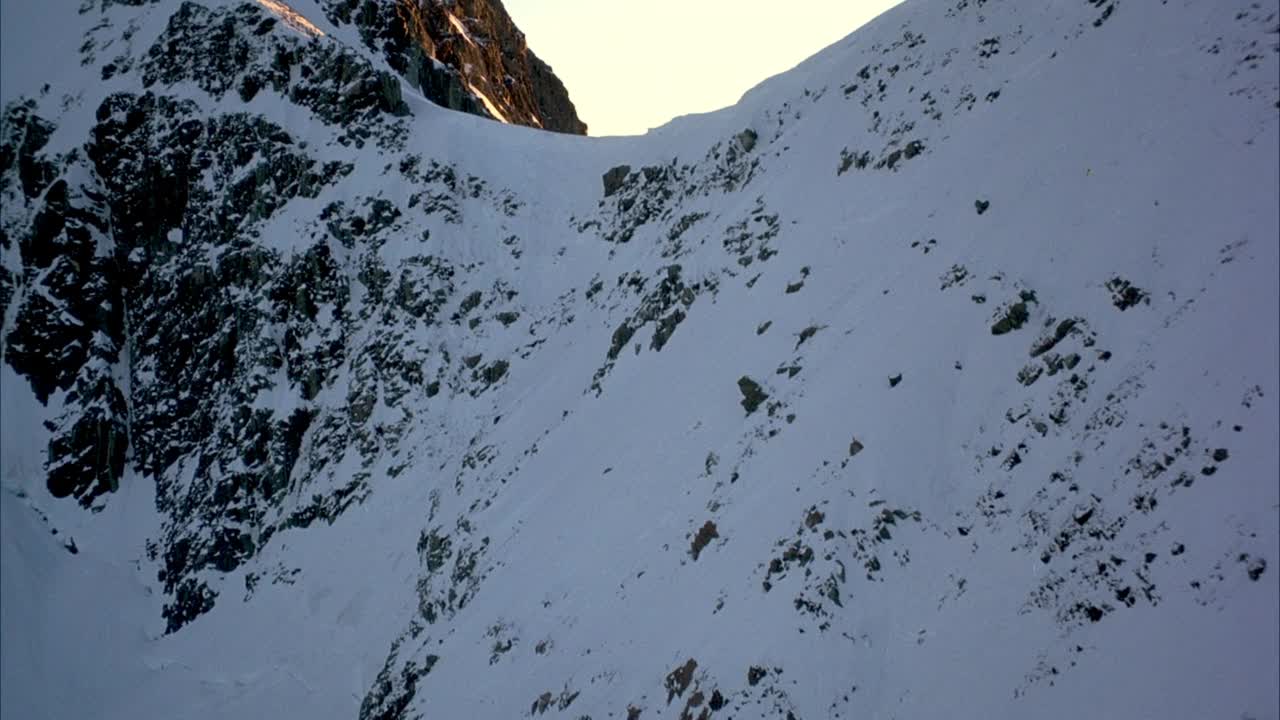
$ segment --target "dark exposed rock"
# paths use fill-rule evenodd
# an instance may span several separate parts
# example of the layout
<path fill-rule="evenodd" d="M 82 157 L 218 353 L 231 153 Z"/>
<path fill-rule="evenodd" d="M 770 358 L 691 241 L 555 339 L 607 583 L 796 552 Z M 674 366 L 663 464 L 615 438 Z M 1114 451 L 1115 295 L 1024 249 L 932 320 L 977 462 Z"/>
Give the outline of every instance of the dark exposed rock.
<path fill-rule="evenodd" d="M 25 197 L 32 200 L 52 181 L 56 173 L 54 163 L 38 156 L 55 129 L 55 125 L 35 114 L 36 105 L 32 99 L 20 102 L 16 102 L 5 108 L 3 117 L 0 121 L 0 193 L 4 190 L 10 181 L 10 172 L 15 171 Z"/>
<path fill-rule="evenodd" d="M 335 477 L 336 459 L 352 449 L 366 461 L 399 436 L 399 426 L 371 428 L 375 401 L 393 406 L 414 386 L 429 396 L 439 392 L 439 381 L 428 384 L 399 323 L 432 322 L 453 294 L 452 267 L 436 259 L 411 256 L 394 272 L 382 266 L 375 250 L 399 224 L 401 210 L 381 197 L 331 204 L 320 211 L 312 244 L 287 258 L 256 243 L 256 229 L 295 197 L 310 198 L 351 170 L 347 164 L 319 164 L 285 130 L 259 117 L 240 113 L 209 116 L 193 102 L 150 93 L 111 95 L 101 104 L 87 146 L 56 162 L 33 153 L 27 164 L 54 167 L 55 174 L 27 173 L 32 182 L 48 182 L 34 194 L 28 224 L 16 235 L 23 264 L 44 287 L 25 294 L 6 342 L 6 359 L 43 399 L 62 391 L 61 414 L 52 421 L 46 478 L 51 492 L 93 506 L 119 485 L 128 455 L 140 475 L 154 480 L 164 523 L 152 553 L 160 562 L 168 632 L 176 631 L 212 607 L 218 596 L 206 571 L 230 572 L 254 556 L 278 529 L 331 520 L 365 494 L 366 471 Z M 142 69 L 153 84 L 193 80 L 215 95 L 238 87 L 225 74 L 247 77 L 265 69 L 256 64 L 251 6 L 215 12 L 188 3 L 178 10 Z M 288 62 L 314 63 L 312 81 L 291 84 L 291 99 L 336 122 L 352 122 L 341 131 L 350 140 L 376 131 L 387 108 L 320 82 L 333 55 L 302 50 Z M 282 373 L 298 407 L 280 418 L 252 401 Z M 346 363 L 353 379 L 345 403 L 328 409 L 313 405 L 337 368 Z M 225 67 L 170 49 L 188 40 L 208 51 L 245 49 L 244 63 Z M 11 141 L 5 155 L 4 182 L 20 185 L 24 141 Z M 370 305 L 384 308 L 373 336 L 351 348 L 350 323 L 367 322 Z M 283 489 L 319 483 L 286 517 L 278 506 Z M 365 287 L 365 316 L 355 318 L 350 303 L 353 282 Z M 507 364 L 498 360 L 481 373 L 490 384 L 505 376 Z M 368 68 L 357 63 L 345 71 L 357 90 Z M 129 367 L 121 359 L 126 321 L 133 339 Z M 306 437 L 311 437 L 306 463 L 295 473 Z M 30 117 L 5 122 L 5 138 Z"/>
<path fill-rule="evenodd" d="M 217 595 L 203 582 L 187 578 L 172 591 L 173 600 L 163 608 L 163 617 L 167 620 L 166 632 L 171 633 L 176 631 L 212 608 Z"/>
<path fill-rule="evenodd" d="M 1054 332 L 1038 340 L 1032 347 L 1030 351 L 1031 357 L 1037 357 L 1051 350 L 1059 343 L 1075 330 L 1080 321 L 1080 319 L 1070 318 L 1062 321 L 1056 326 Z"/>
<path fill-rule="evenodd" d="M 38 275 L 46 291 L 28 294 L 6 339 L 8 364 L 30 380 L 38 398 L 43 402 L 57 389 L 70 390 L 76 376 L 92 356 L 109 365 L 115 362 L 124 333 L 118 270 L 114 258 L 101 256 L 96 249 L 108 225 L 107 211 L 98 199 L 100 190 L 95 184 L 72 186 L 63 178 L 48 187 L 28 231 L 17 240 L 30 281 Z M 100 329 L 101 340 L 93 340 Z"/>
<path fill-rule="evenodd" d="M 865 151 L 861 152 L 850 152 L 847 148 L 842 150 L 840 162 L 837 168 L 837 176 L 842 175 L 850 169 L 853 168 L 861 170 L 867 168 L 871 161 L 871 154 Z"/>
<path fill-rule="evenodd" d="M 603 175 L 604 194 L 605 198 L 610 197 L 617 193 L 624 183 L 631 171 L 631 166 L 627 165 L 622 165 L 612 168 Z"/>
<path fill-rule="evenodd" d="M 1106 286 L 1111 293 L 1113 304 L 1122 311 L 1126 310 L 1139 304 L 1150 304 L 1149 294 L 1123 278 L 1116 277 L 1107 281 Z"/>
<path fill-rule="evenodd" d="M 714 539 L 720 537 L 716 524 L 708 519 L 695 535 L 692 541 L 689 553 L 693 560 L 697 560 L 702 550 Z"/>
<path fill-rule="evenodd" d="M 359 720 L 397 720 L 402 717 L 416 695 L 418 681 L 430 673 L 441 658 L 436 654 L 428 654 L 419 661 L 410 659 L 404 662 L 398 673 L 394 670 L 399 663 L 402 640 L 396 640 L 387 659 L 375 680 L 373 686 L 364 699 L 360 707 Z"/>
<path fill-rule="evenodd" d="M 991 334 L 996 336 L 1003 335 L 1022 328 L 1030 317 L 1026 301 L 1019 301 L 1008 306 L 1005 311 L 991 327 Z"/>
<path fill-rule="evenodd" d="M 1020 370 L 1017 376 L 1017 380 L 1021 385 L 1028 386 L 1032 385 L 1044 374 L 1044 369 L 1041 365 L 1026 365 Z"/>
<path fill-rule="evenodd" d="M 388 124 L 396 117 L 410 113 L 401 96 L 399 81 L 393 75 L 376 69 L 367 61 L 333 43 L 305 42 L 288 33 L 258 34 L 262 23 L 272 18 L 262 7 L 247 3 L 223 9 L 210 9 L 193 2 L 184 2 L 148 53 L 141 68 L 144 88 L 190 81 L 217 98 L 234 90 L 246 103 L 265 87 L 314 112 L 321 120 L 344 129 L 343 141 L 359 146 L 372 137 L 389 143 L 397 132 Z"/>
<path fill-rule="evenodd" d="M 798 335 L 796 349 L 798 350 L 800 346 L 810 339 L 815 336 L 818 331 L 823 329 L 825 329 L 819 326 L 808 326 L 801 331 Z"/>
<path fill-rule="evenodd" d="M 128 403 L 117 382 L 120 351 L 124 344 L 123 285 L 118 257 L 111 252 L 110 212 L 103 199 L 104 192 L 83 153 L 70 153 L 60 169 L 52 158 L 37 155 L 54 127 L 33 114 L 32 103 L 17 103 L 5 112 L 0 150 L 0 183 L 6 188 L 19 186 L 31 212 L 29 226 L 19 228 L 17 240 L 24 271 L 19 280 L 28 287 L 5 341 L 7 362 L 30 382 L 37 398 L 44 403 L 57 391 L 64 391 L 59 416 L 46 425 L 52 433 L 46 464 L 48 490 L 57 497 L 75 496 L 85 507 L 118 487 L 130 441 Z M 5 272 L 6 307 L 13 282 Z"/>
<path fill-rule="evenodd" d="M 126 454 L 129 444 L 128 407 L 124 396 L 108 374 L 88 372 L 81 376 L 67 400 L 69 407 L 84 409 L 73 410 L 62 418 L 49 447 L 47 486 L 55 497 L 78 496 L 86 505 L 99 495 L 116 490 L 124 473 Z"/>
<path fill-rule="evenodd" d="M 699 664 L 691 657 L 686 663 L 669 673 L 664 680 L 664 686 L 668 692 L 668 705 L 674 697 L 681 696 L 692 682 L 694 672 Z"/>
<path fill-rule="evenodd" d="M 1246 569 L 1247 575 L 1251 581 L 1258 581 L 1264 573 L 1267 567 L 1267 561 L 1263 558 L 1257 557 L 1253 557 L 1248 554 L 1241 554 L 1238 558 L 1239 562 L 1246 565 Z"/>
<path fill-rule="evenodd" d="M 484 382 L 489 385 L 499 382 L 506 374 L 509 368 L 509 363 L 504 360 L 497 360 L 483 369 L 481 376 Z"/>
<path fill-rule="evenodd" d="M 744 376 L 738 380 L 738 386 L 740 391 L 743 396 L 741 403 L 748 415 L 754 412 L 764 401 L 768 399 L 769 395 L 765 393 L 759 384 L 747 376 Z"/>
<path fill-rule="evenodd" d="M 636 310 L 614 331 L 606 357 L 606 363 L 593 375 L 592 388 L 598 393 L 602 391 L 602 381 L 611 370 L 618 359 L 622 350 L 640 329 L 651 323 L 656 325 L 649 346 L 654 352 L 660 352 L 687 316 L 687 311 L 703 291 L 714 288 L 713 281 L 706 280 L 688 285 L 682 277 L 682 266 L 670 265 L 659 270 L 657 276 L 659 280 L 653 288 L 645 292 Z M 647 278 L 633 274 L 627 281 L 627 286 L 643 292 L 647 284 Z M 623 283 L 624 276 L 619 278 L 619 284 Z"/>

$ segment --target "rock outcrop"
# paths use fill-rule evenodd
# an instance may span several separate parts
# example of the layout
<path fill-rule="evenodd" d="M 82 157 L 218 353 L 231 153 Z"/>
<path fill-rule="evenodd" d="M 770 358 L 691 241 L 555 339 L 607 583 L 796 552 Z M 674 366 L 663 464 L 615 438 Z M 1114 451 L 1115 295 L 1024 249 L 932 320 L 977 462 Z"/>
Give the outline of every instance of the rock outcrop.
<path fill-rule="evenodd" d="M 552 69 L 528 48 L 525 36 L 507 13 L 500 0 L 328 0 L 324 10 L 334 24 L 355 24 L 367 46 L 384 54 L 386 62 L 429 99 L 443 106 L 504 121 L 563 133 L 586 134 L 587 126 L 580 120 L 564 86 Z"/>

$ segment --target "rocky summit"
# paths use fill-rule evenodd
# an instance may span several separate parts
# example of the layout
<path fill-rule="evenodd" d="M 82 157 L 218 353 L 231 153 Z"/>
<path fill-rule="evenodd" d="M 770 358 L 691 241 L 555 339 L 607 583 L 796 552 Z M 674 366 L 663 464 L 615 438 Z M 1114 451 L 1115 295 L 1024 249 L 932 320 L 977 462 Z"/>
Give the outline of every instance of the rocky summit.
<path fill-rule="evenodd" d="M 524 34 L 517 28 L 499 0 L 332 0 L 322 3 L 322 13 L 336 25 L 354 24 L 365 46 L 381 55 L 386 65 L 427 98 L 443 106 L 512 123 L 564 133 L 584 135 L 588 128 L 579 118 L 565 88 L 553 71 L 528 48 Z"/>
<path fill-rule="evenodd" d="M 1251 0 L 909 0 L 721 112 L 681 118 L 642 137 L 587 139 L 563 85 L 530 50 L 498 0 L 84 0 L 76 4 L 0 0 L 0 710 L 4 718 L 537 718 L 646 720 L 922 718 L 1276 718 L 1280 654 L 1280 404 L 1280 6 Z"/>

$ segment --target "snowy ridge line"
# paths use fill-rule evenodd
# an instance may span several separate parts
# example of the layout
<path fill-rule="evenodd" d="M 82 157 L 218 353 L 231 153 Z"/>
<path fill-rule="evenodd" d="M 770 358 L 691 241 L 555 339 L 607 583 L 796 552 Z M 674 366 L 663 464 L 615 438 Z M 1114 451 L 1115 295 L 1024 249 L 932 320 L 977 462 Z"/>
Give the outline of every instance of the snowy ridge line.
<path fill-rule="evenodd" d="M 325 36 L 324 32 L 310 21 L 296 11 L 286 3 L 279 0 L 257 0 L 258 3 L 280 18 L 290 27 L 306 37 L 315 38 Z"/>

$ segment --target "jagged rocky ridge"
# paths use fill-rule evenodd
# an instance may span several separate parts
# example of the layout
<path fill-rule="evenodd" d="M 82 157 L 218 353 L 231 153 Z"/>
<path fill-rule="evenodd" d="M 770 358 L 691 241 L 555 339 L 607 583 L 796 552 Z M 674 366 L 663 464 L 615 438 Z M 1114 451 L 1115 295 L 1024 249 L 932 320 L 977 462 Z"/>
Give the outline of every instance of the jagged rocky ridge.
<path fill-rule="evenodd" d="M 588 127 L 580 120 L 563 84 L 549 66 L 528 49 L 524 34 L 516 27 L 499 0 L 318 0 L 322 13 L 334 26 L 356 28 L 362 45 L 377 54 L 389 70 L 428 99 L 444 107 L 507 122 L 564 133 L 585 135 Z M 170 62 L 178 55 L 193 79 L 214 85 L 205 89 L 218 94 L 236 89 L 247 102 L 266 82 L 280 83 L 279 73 L 290 73 L 289 50 L 276 42 L 264 46 L 252 40 L 268 35 L 278 22 L 313 38 L 324 33 L 316 25 L 279 0 L 264 0 L 260 6 L 279 11 L 275 17 L 251 12 L 251 5 L 216 13 L 197 3 L 186 3 L 173 18 L 164 47 L 152 47 L 153 56 L 166 55 Z M 134 59 L 125 53 L 101 65 L 102 80 L 131 69 Z M 110 20 L 102 22 L 80 50 L 92 63 L 100 41 L 96 33 L 110 29 Z M 150 78 L 172 83 L 183 69 L 152 65 Z M 114 4 L 140 6 L 165 0 L 100 0 L 103 11 Z M 388 93 L 399 93 L 398 85 L 382 77 Z M 243 75 L 238 70 L 247 62 L 258 66 Z M 88 13 L 95 5 L 88 0 L 81 7 Z M 110 46 L 115 38 L 102 39 L 103 46 Z"/>
<path fill-rule="evenodd" d="M 1274 627 L 1274 488 L 1257 478 L 1275 476 L 1274 323 L 1261 322 L 1253 351 L 1226 356 L 1208 349 L 1232 312 L 1274 297 L 1275 232 L 1276 12 L 1189 2 L 1143 14 L 1117 4 L 1057 2 L 1042 8 L 965 0 L 905 6 L 724 114 L 601 148 L 445 116 L 420 101 L 441 97 L 421 73 L 425 43 L 393 34 L 404 6 L 374 3 L 85 3 L 81 65 L 94 84 L 40 89 L 6 103 L 0 135 L 5 389 L 5 435 L 5 503 L 35 510 L 81 562 L 129 557 L 158 592 L 153 645 L 216 678 L 182 643 L 241 649 L 250 716 L 283 701 L 344 716 L 839 717 L 886 713 L 1057 716 L 1075 706 L 1209 707 L 1267 716 L 1267 647 L 1240 627 Z M 1135 663 L 1189 637 L 1195 627 L 1218 635 L 1201 653 L 1209 664 L 1242 653 L 1236 681 L 1191 698 L 1168 689 L 1156 670 L 1106 671 L 1109 653 Z M 326 688 L 295 691 L 253 674 L 255 635 L 336 660 L 294 659 L 294 673 Z M 1063 84 L 1126 56 L 1130 45 L 1176 48 L 1168 68 L 1124 67 L 1094 90 Z M 333 653 L 267 625 L 291 622 L 306 633 L 351 625 L 362 638 Z M 146 531 L 146 549 L 87 540 L 116 512 Z M 1176 121 L 1113 130 L 1102 98 L 1133 92 L 1123 107 Z M 18 414 L 38 417 L 39 468 L 18 474 Z M 163 665 L 136 679 L 139 697 L 162 697 L 187 682 Z M 978 679 L 944 658 L 985 648 L 992 670 Z M 1096 109 L 1061 128 L 1071 147 L 1045 144 L 1064 106 Z M 1186 134 L 1209 149 L 1190 160 L 1168 150 Z M 1228 198 L 1212 195 L 1226 172 L 1251 179 Z M 131 701 L 86 697 L 110 716 L 128 716 Z M 37 683 L 5 707 L 36 707 Z M 1198 116 L 1177 103 L 1188 93 L 1210 108 Z M 214 699 L 246 694 L 202 679 Z M 127 499 L 141 485 L 155 490 L 150 507 Z M 537 182 L 553 167 L 562 184 L 549 190 Z M 1189 683 L 1193 660 L 1167 671 Z"/>
<path fill-rule="evenodd" d="M 362 2 L 358 0 L 329 0 L 324 12 L 334 23 L 354 23 L 368 47 L 380 51 L 388 65 L 431 100 L 443 106 L 510 122 L 565 133 L 584 135 L 588 128 L 579 118 L 563 84 L 548 65 L 528 48 L 524 34 L 515 26 L 500 0 L 398 0 L 391 2 Z"/>

